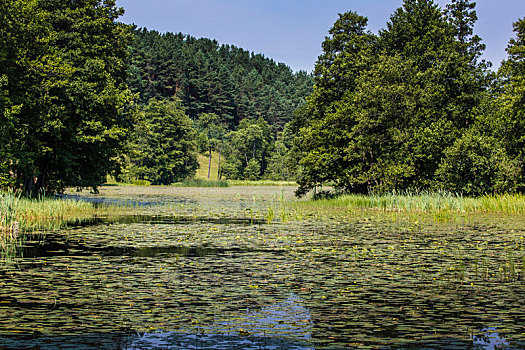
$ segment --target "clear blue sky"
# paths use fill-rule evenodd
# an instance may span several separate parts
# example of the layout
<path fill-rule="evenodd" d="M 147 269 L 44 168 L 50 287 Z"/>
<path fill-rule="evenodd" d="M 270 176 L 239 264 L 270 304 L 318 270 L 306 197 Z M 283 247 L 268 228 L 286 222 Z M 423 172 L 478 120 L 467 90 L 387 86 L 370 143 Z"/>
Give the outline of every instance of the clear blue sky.
<path fill-rule="evenodd" d="M 218 40 L 221 43 L 231 44 L 266 56 L 289 65 L 294 71 L 301 70 L 311 71 L 321 51 L 321 44 L 329 29 L 341 13 L 351 10 L 368 17 L 370 30 L 375 33 L 385 25 L 393 11 L 402 4 L 402 0 L 117 0 L 117 5 L 125 8 L 126 12 L 120 21 L 164 32 L 180 32 L 197 37 L 206 37 Z M 510 38 L 514 36 L 512 30 L 512 23 L 525 16 L 525 0 L 477 0 L 478 21 L 474 31 L 483 38 L 486 45 L 484 58 L 492 62 L 495 68 L 499 67 L 501 60 L 507 58 L 505 49 Z M 447 0 L 434 0 L 443 7 L 450 1 Z"/>

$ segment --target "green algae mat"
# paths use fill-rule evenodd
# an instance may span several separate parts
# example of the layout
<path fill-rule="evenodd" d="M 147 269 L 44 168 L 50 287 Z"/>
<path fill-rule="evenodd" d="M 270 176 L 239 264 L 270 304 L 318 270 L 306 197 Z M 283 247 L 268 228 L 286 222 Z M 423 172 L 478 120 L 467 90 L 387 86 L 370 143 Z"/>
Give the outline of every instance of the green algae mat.
<path fill-rule="evenodd" d="M 27 233 L 15 256 L 0 265 L 0 349 L 341 349 L 364 348 L 463 348 L 484 349 L 525 347 L 525 218 L 493 215 L 462 215 L 440 222 L 429 218 L 371 211 L 315 210 L 294 205 L 293 187 L 260 187 L 202 188 L 155 187 L 105 187 L 98 196 L 80 195 L 78 199 L 129 206 L 129 216 L 98 218 L 57 231 Z"/>

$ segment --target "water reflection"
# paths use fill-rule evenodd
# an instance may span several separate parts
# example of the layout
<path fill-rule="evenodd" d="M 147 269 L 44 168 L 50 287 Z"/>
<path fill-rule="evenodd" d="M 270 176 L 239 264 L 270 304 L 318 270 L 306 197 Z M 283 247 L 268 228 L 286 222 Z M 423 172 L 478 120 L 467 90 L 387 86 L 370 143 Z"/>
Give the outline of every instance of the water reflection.
<path fill-rule="evenodd" d="M 46 337 L 35 338 L 31 337 L 0 337 L 0 348 L 4 350 L 32 349 L 47 350 L 65 349 L 72 350 L 86 350 L 90 349 L 111 350 L 119 349 L 134 350 L 151 349 L 178 350 L 193 349 L 197 350 L 204 349 L 231 350 L 237 349 L 252 350 L 313 350 L 314 348 L 303 342 L 282 338 L 278 338 L 255 336 L 203 334 L 180 334 L 173 332 L 165 333 L 152 333 L 140 335 L 134 334 L 122 334 L 118 335 L 104 334 L 95 334 L 78 336 Z"/>
<path fill-rule="evenodd" d="M 231 321 L 215 325 L 210 329 L 217 333 L 223 333 L 235 327 L 241 327 L 244 333 L 258 335 L 289 335 L 303 340 L 307 340 L 311 338 L 311 330 L 312 324 L 309 312 L 301 303 L 301 299 L 292 293 L 287 300 L 282 302 L 273 304 L 257 311 L 249 310 L 235 322 Z"/>
<path fill-rule="evenodd" d="M 164 204 L 158 201 L 142 200 L 135 200 L 114 198 L 102 197 L 97 196 L 75 195 L 64 194 L 57 197 L 70 200 L 80 201 L 84 201 L 98 205 L 113 205 L 129 207 L 134 207 L 132 208 L 141 207 L 159 205 Z M 179 203 L 193 203 L 193 201 L 186 199 L 181 199 L 179 200 L 174 200 L 174 202 Z"/>
<path fill-rule="evenodd" d="M 164 348 L 171 349 L 269 349 L 279 350 L 290 349 L 305 350 L 314 348 L 307 342 L 311 337 L 311 330 L 312 324 L 309 312 L 301 303 L 301 299 L 292 293 L 285 301 L 264 307 L 259 310 L 249 310 L 244 314 L 233 320 L 226 322 L 219 322 L 210 326 L 202 327 L 199 334 L 190 335 L 180 334 L 175 332 L 146 334 L 135 340 L 130 345 L 130 349 Z"/>
<path fill-rule="evenodd" d="M 490 327 L 480 330 L 485 334 L 478 336 L 474 336 L 473 340 L 473 344 L 478 347 L 484 349 L 491 350 L 504 348 L 508 348 L 509 344 L 506 340 L 500 337 L 499 333 L 496 332 L 496 328 L 492 327 Z"/>
<path fill-rule="evenodd" d="M 177 245 L 157 246 L 122 246 L 100 245 L 99 246 L 84 244 L 83 241 L 70 239 L 59 235 L 48 234 L 42 237 L 32 237 L 35 239 L 27 240 L 22 246 L 15 248 L 19 251 L 17 255 L 26 259 L 61 257 L 72 257 L 89 256 L 96 254 L 101 256 L 112 257 L 126 256 L 133 257 L 141 257 L 145 258 L 150 257 L 166 256 L 167 257 L 176 255 L 187 257 L 205 257 L 211 255 L 228 255 L 254 252 L 261 251 L 278 254 L 285 251 L 280 249 L 260 247 L 259 249 L 251 248 L 194 246 Z"/>
<path fill-rule="evenodd" d="M 21 256 L 27 259 L 34 258 L 68 256 L 87 256 L 95 253 L 104 256 L 119 256 L 142 257 L 154 257 L 166 255 L 167 256 L 176 255 L 188 257 L 204 257 L 210 255 L 216 255 L 230 253 L 241 252 L 241 249 L 229 249 L 201 247 L 181 246 L 142 247 L 114 247 L 110 246 L 96 247 L 89 247 L 76 242 L 64 241 L 42 241 L 38 242 L 29 242 L 24 246 L 19 248 Z"/>
<path fill-rule="evenodd" d="M 236 217 L 216 217 L 194 216 L 156 215 L 118 215 L 120 216 L 106 217 L 96 217 L 84 219 L 75 219 L 64 222 L 64 226 L 69 227 L 86 227 L 107 224 L 140 224 L 163 225 L 177 225 L 201 223 L 207 223 L 221 225 L 261 225 L 266 223 L 266 220 L 254 218 Z M 34 233 L 29 232 L 25 234 L 26 239 L 31 240 L 35 237 L 39 238 L 43 236 L 41 233 L 34 234 Z"/>
<path fill-rule="evenodd" d="M 225 350 L 234 349 L 257 350 L 313 350 L 314 348 L 306 343 L 285 338 L 280 338 L 265 336 L 260 336 L 233 334 L 228 335 L 200 334 L 190 335 L 171 333 L 154 333 L 144 335 L 134 340 L 126 349 L 216 349 Z"/>
<path fill-rule="evenodd" d="M 74 337 L 64 336 L 59 337 L 39 336 L 0 337 L 0 349 L 18 349 L 22 348 L 35 349 L 176 349 L 245 349 L 259 350 L 263 349 L 274 350 L 311 350 L 315 349 L 307 342 L 311 336 L 311 318 L 307 309 L 301 305 L 301 299 L 292 293 L 287 299 L 282 302 L 273 304 L 256 311 L 248 310 L 244 315 L 240 315 L 235 321 L 221 322 L 208 326 L 202 327 L 192 334 L 187 334 L 179 332 L 161 332 L 138 334 L 122 334 L 118 335 L 104 334 L 93 334 Z"/>
<path fill-rule="evenodd" d="M 33 258 L 61 256 L 82 256 L 91 255 L 95 253 L 107 256 L 121 256 L 154 257 L 160 255 L 179 255 L 193 257 L 201 257 L 241 251 L 240 249 L 225 249 L 194 246 L 167 246 L 141 247 L 123 246 L 125 247 L 106 245 L 98 246 L 81 244 L 80 240 L 74 241 L 69 234 L 65 236 L 62 231 L 57 232 L 52 231 L 45 233 L 40 232 L 26 233 L 22 244 L 12 248 L 16 251 L 13 257 Z M 203 224 L 248 226 L 265 224 L 265 220 L 246 218 L 226 218 L 192 217 L 157 215 L 123 215 L 110 218 L 93 218 L 82 220 L 73 220 L 67 223 L 68 227 L 77 228 L 94 226 L 103 227 L 117 224 L 124 225 L 141 224 L 166 226 Z"/>

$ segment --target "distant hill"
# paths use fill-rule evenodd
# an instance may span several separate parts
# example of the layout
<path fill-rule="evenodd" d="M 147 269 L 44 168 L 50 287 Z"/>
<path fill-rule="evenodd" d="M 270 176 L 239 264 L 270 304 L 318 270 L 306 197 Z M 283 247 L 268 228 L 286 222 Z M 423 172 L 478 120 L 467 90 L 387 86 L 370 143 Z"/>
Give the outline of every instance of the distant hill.
<path fill-rule="evenodd" d="M 134 33 L 134 41 L 130 48 L 128 85 L 133 92 L 140 94 L 140 101 L 145 104 L 152 98 L 167 98 L 175 96 L 181 99 L 188 115 L 195 120 L 200 113 L 216 113 L 233 130 L 241 120 L 246 118 L 255 119 L 262 117 L 277 130 L 281 130 L 284 124 L 292 120 L 292 112 L 304 103 L 304 98 L 312 92 L 313 80 L 311 75 L 303 71 L 295 73 L 286 65 L 275 61 L 260 54 L 256 54 L 231 45 L 221 45 L 215 40 L 204 38 L 198 39 L 188 35 L 168 33 L 163 34 L 145 29 L 136 29 Z"/>

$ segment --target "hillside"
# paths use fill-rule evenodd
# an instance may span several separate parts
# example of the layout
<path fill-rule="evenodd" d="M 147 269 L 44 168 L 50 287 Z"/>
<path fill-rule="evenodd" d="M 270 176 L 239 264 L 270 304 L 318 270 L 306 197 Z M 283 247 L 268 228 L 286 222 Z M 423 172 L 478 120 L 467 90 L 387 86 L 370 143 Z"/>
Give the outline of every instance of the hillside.
<path fill-rule="evenodd" d="M 312 92 L 313 83 L 312 76 L 302 71 L 295 73 L 283 63 L 277 63 L 261 54 L 256 54 L 231 45 L 220 45 L 216 40 L 205 38 L 198 39 L 181 33 L 161 33 L 144 29 L 134 30 L 134 40 L 130 48 L 128 85 L 133 92 L 140 94 L 140 101 L 145 104 L 152 98 L 170 98 L 175 96 L 181 99 L 188 115 L 194 120 L 202 113 L 216 113 L 232 130 L 245 118 L 254 119 L 262 117 L 279 131 L 286 123 L 292 120 L 292 112 L 304 103 L 304 98 Z"/>
<path fill-rule="evenodd" d="M 195 179 L 207 179 L 209 159 L 208 155 L 199 154 L 198 157 L 199 168 L 197 170 L 195 175 Z M 218 180 L 218 166 L 219 152 L 212 152 L 212 158 L 210 176 L 210 180 Z M 223 155 L 220 162 L 224 161 Z"/>

